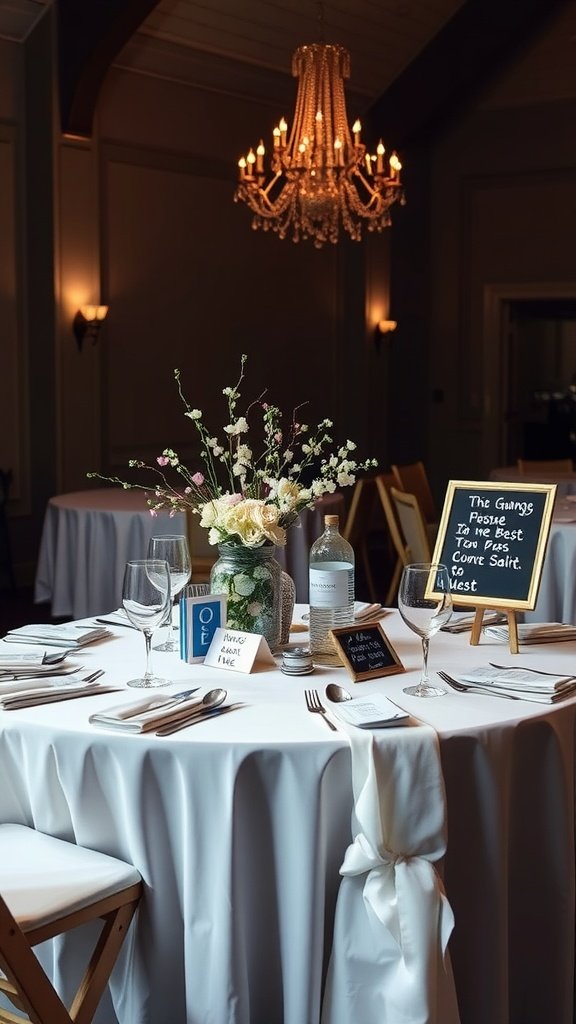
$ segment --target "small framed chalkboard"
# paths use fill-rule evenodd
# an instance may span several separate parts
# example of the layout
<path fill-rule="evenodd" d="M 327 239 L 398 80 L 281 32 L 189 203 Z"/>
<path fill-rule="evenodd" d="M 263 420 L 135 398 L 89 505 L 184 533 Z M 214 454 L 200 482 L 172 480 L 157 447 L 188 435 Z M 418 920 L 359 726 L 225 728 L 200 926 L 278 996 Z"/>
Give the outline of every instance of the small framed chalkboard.
<path fill-rule="evenodd" d="M 452 597 L 456 604 L 530 610 L 535 608 L 550 527 L 556 490 L 556 484 L 533 484 L 467 481 L 449 481 L 432 561 L 445 564 L 448 568 Z"/>
<path fill-rule="evenodd" d="M 405 671 L 403 665 L 379 623 L 371 623 L 363 626 L 356 625 L 332 629 L 331 634 L 339 655 L 350 675 L 354 681 L 360 681 Z"/>

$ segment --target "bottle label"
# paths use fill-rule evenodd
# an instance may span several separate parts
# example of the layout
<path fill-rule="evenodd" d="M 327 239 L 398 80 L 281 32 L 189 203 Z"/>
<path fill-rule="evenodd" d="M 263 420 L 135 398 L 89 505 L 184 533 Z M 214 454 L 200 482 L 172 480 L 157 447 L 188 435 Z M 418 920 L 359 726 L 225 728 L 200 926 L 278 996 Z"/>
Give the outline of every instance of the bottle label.
<path fill-rule="evenodd" d="M 325 561 L 310 565 L 309 578 L 309 606 L 328 608 L 346 607 L 350 602 L 350 575 L 354 571 L 350 563 L 342 562 L 332 562 Z"/>

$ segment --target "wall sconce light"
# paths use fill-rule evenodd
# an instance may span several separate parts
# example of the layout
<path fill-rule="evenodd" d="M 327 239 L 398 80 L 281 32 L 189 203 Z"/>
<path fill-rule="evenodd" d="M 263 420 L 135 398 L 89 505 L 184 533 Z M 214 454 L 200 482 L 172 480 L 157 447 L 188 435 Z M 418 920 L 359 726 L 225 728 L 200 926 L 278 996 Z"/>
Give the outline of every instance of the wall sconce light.
<path fill-rule="evenodd" d="M 384 336 L 394 331 L 397 326 L 397 321 L 385 319 L 382 319 L 377 322 L 375 329 L 375 343 L 377 348 L 379 348 Z"/>
<path fill-rule="evenodd" d="M 84 339 L 91 341 L 93 345 L 96 343 L 99 331 L 103 322 L 107 315 L 109 307 L 106 305 L 84 305 L 79 308 L 74 318 L 73 325 L 74 333 L 79 351 L 82 349 Z"/>

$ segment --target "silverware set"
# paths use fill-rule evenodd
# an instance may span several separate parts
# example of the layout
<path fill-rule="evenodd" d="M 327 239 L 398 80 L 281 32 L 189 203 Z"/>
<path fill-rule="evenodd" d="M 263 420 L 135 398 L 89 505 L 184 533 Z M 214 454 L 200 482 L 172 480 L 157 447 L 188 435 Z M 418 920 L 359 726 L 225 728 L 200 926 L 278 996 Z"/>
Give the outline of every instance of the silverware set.
<path fill-rule="evenodd" d="M 458 692 L 462 693 L 475 692 L 485 695 L 489 695 L 510 700 L 522 700 L 522 697 L 507 693 L 503 693 L 491 688 L 485 686 L 470 684 L 465 685 L 459 682 L 441 670 L 436 673 L 449 687 Z"/>
<path fill-rule="evenodd" d="M 321 715 L 331 730 L 337 731 L 337 728 L 327 715 L 326 710 L 320 700 L 319 695 L 317 690 L 305 690 L 305 697 L 307 710 L 312 713 L 317 713 Z"/>

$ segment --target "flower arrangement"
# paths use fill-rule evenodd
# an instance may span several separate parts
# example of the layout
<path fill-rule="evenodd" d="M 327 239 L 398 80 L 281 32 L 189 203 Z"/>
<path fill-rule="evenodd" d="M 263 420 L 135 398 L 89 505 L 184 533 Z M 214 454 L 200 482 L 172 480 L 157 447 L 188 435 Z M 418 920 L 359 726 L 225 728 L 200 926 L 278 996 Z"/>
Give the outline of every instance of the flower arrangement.
<path fill-rule="evenodd" d="M 136 487 L 147 491 L 151 515 L 165 509 L 173 513 L 189 510 L 200 517 L 200 526 L 207 528 L 210 545 L 226 543 L 252 548 L 268 545 L 284 546 L 287 529 L 296 522 L 303 508 L 313 508 L 318 497 L 354 483 L 358 472 L 378 465 L 373 458 L 359 463 L 352 457 L 357 445 L 350 441 L 330 452 L 332 422 L 325 418 L 313 430 L 296 418 L 301 405 L 293 410 L 289 426 L 285 431 L 281 409 L 264 400 L 265 392 L 241 413 L 237 411 L 247 355 L 242 355 L 239 378 L 235 386 L 222 389 L 228 408 L 228 423 L 224 426 L 222 439 L 213 434 L 206 425 L 201 410 L 191 407 L 183 393 L 180 370 L 174 369 L 174 375 L 185 413 L 199 433 L 202 468 L 188 469 L 173 449 L 167 447 L 152 466 L 136 458 L 128 463 L 131 469 L 151 471 L 157 477 L 153 487 L 95 473 L 86 474 L 129 488 Z M 249 418 L 257 414 L 261 417 L 263 434 L 260 450 L 256 451 L 249 441 Z M 169 468 L 175 472 L 175 485 L 168 481 L 166 472 Z"/>

